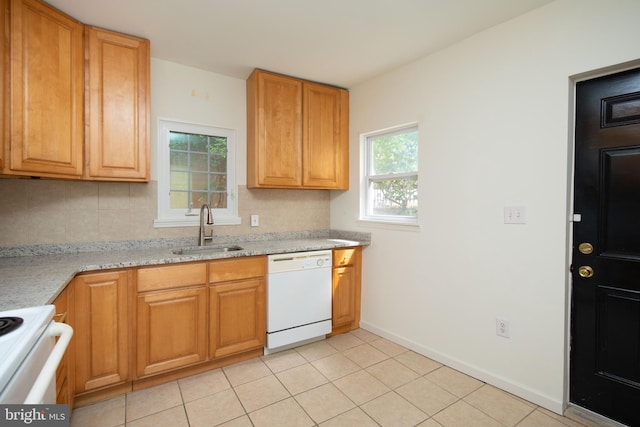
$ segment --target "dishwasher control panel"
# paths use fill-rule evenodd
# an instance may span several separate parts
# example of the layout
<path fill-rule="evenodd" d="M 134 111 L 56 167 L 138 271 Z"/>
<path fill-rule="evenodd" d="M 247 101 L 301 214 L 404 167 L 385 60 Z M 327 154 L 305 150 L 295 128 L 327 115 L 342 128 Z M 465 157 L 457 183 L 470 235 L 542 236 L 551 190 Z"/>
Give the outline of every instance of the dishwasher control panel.
<path fill-rule="evenodd" d="M 324 250 L 320 251 L 315 251 L 269 255 L 268 258 L 268 273 L 270 274 L 287 271 L 305 270 L 309 269 L 324 268 L 330 268 L 332 265 L 332 254 L 331 250 Z"/>
<path fill-rule="evenodd" d="M 304 262 L 302 268 L 307 268 L 322 267 L 328 265 L 326 264 L 331 265 L 331 259 L 327 260 L 326 258 L 322 257 L 315 259 L 308 259 L 304 260 Z"/>

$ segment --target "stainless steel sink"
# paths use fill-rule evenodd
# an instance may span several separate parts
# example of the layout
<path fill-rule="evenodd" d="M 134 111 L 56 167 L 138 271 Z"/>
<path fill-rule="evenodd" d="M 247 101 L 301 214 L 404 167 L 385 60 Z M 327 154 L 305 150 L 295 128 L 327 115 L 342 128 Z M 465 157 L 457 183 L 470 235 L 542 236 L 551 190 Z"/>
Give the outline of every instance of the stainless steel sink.
<path fill-rule="evenodd" d="M 229 252 L 242 250 L 243 248 L 239 246 L 235 245 L 229 246 L 201 246 L 195 247 L 179 248 L 172 251 L 175 255 L 184 255 L 195 254 L 208 253 Z"/>

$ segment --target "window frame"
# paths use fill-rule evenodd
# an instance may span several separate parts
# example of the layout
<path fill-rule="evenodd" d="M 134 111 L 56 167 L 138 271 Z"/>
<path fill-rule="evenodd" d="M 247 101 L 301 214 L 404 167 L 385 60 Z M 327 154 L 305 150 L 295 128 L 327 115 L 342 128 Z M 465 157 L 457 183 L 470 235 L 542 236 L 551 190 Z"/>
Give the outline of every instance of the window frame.
<path fill-rule="evenodd" d="M 373 182 L 391 179 L 411 177 L 415 176 L 419 183 L 419 149 L 417 163 L 418 167 L 416 171 L 403 173 L 381 174 L 373 174 L 372 171 L 373 164 L 372 141 L 376 138 L 383 136 L 391 136 L 414 131 L 418 132 L 419 139 L 419 127 L 417 123 L 409 123 L 362 134 L 360 135 L 361 145 L 361 183 L 360 214 L 359 221 L 371 224 L 374 223 L 404 227 L 419 227 L 419 209 L 415 216 L 387 215 L 373 214 L 373 195 L 371 190 Z"/>
<path fill-rule="evenodd" d="M 236 151 L 236 130 L 163 118 L 158 118 L 158 195 L 157 218 L 154 222 L 155 228 L 171 227 L 199 226 L 199 217 L 200 209 L 170 209 L 170 133 L 175 132 L 226 137 L 227 141 L 227 208 L 222 209 L 216 208 L 212 210 L 214 225 L 236 225 L 241 224 L 241 219 L 238 215 L 238 210 L 235 155 Z"/>

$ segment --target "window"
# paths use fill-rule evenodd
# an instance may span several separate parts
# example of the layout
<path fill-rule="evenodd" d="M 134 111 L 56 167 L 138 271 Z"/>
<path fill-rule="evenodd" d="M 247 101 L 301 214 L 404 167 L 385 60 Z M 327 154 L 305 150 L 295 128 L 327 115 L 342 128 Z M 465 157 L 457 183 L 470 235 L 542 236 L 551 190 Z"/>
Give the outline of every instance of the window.
<path fill-rule="evenodd" d="M 215 224 L 239 224 L 240 220 L 237 215 L 237 205 L 235 181 L 235 131 L 212 127 L 164 120 L 160 120 L 158 137 L 159 143 L 158 155 L 159 159 L 158 182 L 158 218 L 155 222 L 155 227 L 169 227 L 199 224 L 199 214 L 201 206 L 206 203 L 212 208 Z"/>
<path fill-rule="evenodd" d="M 417 224 L 418 204 L 418 127 L 413 125 L 367 134 L 363 136 L 364 159 L 363 196 L 361 212 L 361 219 L 402 224 Z"/>

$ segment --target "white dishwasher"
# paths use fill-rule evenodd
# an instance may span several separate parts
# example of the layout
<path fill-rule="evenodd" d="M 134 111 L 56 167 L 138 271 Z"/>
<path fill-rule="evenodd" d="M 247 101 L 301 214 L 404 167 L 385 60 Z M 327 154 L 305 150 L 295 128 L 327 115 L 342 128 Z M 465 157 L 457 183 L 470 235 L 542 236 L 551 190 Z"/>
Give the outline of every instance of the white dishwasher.
<path fill-rule="evenodd" d="M 323 338 L 332 330 L 331 316 L 332 312 L 332 252 L 328 250 L 268 255 L 267 306 L 267 343 L 264 354 L 271 353 Z"/>

